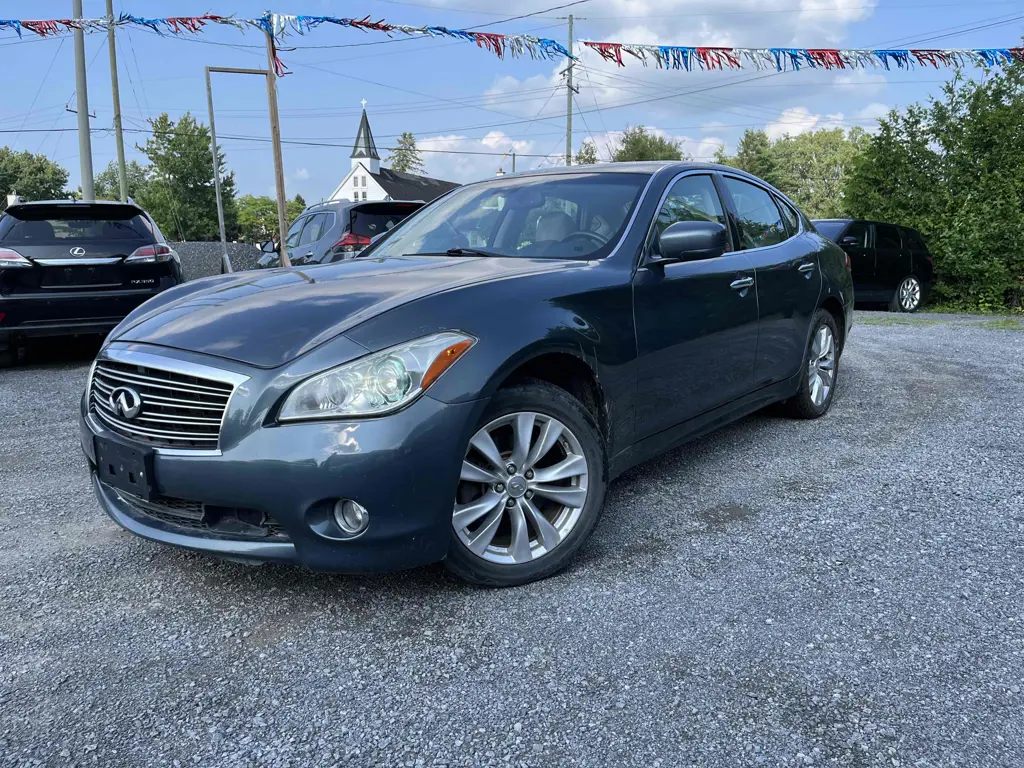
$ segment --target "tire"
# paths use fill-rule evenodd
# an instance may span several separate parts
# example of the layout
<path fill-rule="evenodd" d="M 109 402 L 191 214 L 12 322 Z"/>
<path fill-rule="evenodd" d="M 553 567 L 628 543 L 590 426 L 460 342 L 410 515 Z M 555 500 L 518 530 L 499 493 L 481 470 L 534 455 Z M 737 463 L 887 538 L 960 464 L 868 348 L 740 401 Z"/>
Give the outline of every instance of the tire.
<path fill-rule="evenodd" d="M 923 294 L 923 287 L 919 279 L 914 275 L 907 275 L 900 283 L 890 300 L 888 307 L 890 311 L 913 313 L 920 307 Z"/>
<path fill-rule="evenodd" d="M 823 309 L 818 309 L 812 319 L 812 330 L 807 345 L 801 369 L 801 385 L 796 395 L 785 403 L 788 416 L 803 419 L 815 419 L 827 414 L 833 399 L 838 378 L 841 347 L 835 320 L 829 312 Z M 814 379 L 818 379 L 817 386 Z"/>
<path fill-rule="evenodd" d="M 12 367 L 16 361 L 16 355 L 14 351 L 6 350 L 8 351 L 0 351 L 0 368 Z"/>
<path fill-rule="evenodd" d="M 447 569 L 467 582 L 487 586 L 504 587 L 520 585 L 548 577 L 565 567 L 593 531 L 602 511 L 607 481 L 604 445 L 595 419 L 578 400 L 559 387 L 532 379 L 499 391 L 486 410 L 467 449 L 454 503 L 451 545 L 444 563 Z M 529 439 L 516 441 L 516 434 L 529 435 Z"/>

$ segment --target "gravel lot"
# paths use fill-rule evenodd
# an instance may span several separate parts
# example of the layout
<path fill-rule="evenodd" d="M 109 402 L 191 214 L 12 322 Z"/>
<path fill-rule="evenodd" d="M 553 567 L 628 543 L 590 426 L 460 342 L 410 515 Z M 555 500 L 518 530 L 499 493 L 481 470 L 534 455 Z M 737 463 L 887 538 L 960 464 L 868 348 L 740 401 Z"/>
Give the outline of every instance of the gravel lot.
<path fill-rule="evenodd" d="M 25 365 L 0 375 L 0 765 L 409 766 L 674 766 L 691 765 L 1018 766 L 1024 758 L 1024 568 L 1024 334 L 985 320 L 861 313 L 842 365 L 839 396 L 828 418 L 804 424 L 761 413 L 634 470 L 611 487 L 603 521 L 573 568 L 555 578 L 523 588 L 493 592 L 458 585 L 438 567 L 382 577 L 352 578 L 229 564 L 148 543 L 119 530 L 94 503 L 77 441 L 75 413 L 92 349 L 80 344 L 37 350 Z"/>

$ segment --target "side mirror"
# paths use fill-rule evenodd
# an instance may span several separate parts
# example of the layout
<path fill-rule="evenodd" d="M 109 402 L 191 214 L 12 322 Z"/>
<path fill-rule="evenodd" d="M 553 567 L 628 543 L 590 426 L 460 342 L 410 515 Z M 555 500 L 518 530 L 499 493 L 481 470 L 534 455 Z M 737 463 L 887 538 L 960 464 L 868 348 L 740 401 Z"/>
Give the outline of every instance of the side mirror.
<path fill-rule="evenodd" d="M 274 253 L 279 252 L 279 247 L 274 240 L 268 240 L 261 245 L 261 251 L 265 253 Z"/>
<path fill-rule="evenodd" d="M 861 244 L 859 239 L 853 236 L 846 236 L 840 239 L 838 244 L 842 247 L 846 248 L 855 247 L 859 247 Z"/>
<path fill-rule="evenodd" d="M 725 252 L 728 241 L 726 228 L 718 222 L 698 221 L 684 221 L 674 223 L 660 233 L 658 241 L 660 255 L 655 262 L 674 262 L 716 258 Z"/>

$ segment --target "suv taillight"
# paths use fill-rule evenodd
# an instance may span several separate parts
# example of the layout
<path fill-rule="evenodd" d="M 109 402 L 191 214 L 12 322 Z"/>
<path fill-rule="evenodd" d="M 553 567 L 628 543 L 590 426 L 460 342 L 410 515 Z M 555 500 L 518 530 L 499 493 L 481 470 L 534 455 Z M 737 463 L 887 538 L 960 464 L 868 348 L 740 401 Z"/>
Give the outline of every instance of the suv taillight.
<path fill-rule="evenodd" d="M 371 243 L 371 238 L 351 233 L 347 233 L 344 237 L 339 240 L 334 244 L 333 248 L 342 250 L 344 252 L 354 252 L 362 249 Z"/>
<path fill-rule="evenodd" d="M 0 269 L 7 268 L 30 268 L 34 265 L 27 259 L 17 252 L 10 249 L 0 248 Z"/>
<path fill-rule="evenodd" d="M 166 244 L 160 243 L 156 244 L 143 246 L 135 250 L 132 254 L 125 258 L 124 263 L 154 263 L 170 261 L 174 255 L 173 250 Z"/>

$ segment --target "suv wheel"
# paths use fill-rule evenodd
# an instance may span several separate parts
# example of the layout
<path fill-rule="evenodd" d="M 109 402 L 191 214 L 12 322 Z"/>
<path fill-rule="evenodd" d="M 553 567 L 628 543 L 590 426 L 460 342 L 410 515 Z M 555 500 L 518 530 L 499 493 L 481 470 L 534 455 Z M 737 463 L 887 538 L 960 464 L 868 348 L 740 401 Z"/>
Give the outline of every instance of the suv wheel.
<path fill-rule="evenodd" d="M 910 275 L 903 280 L 895 292 L 890 302 L 889 309 L 892 311 L 913 312 L 917 310 L 921 304 L 922 294 L 922 287 L 920 282 L 916 276 Z"/>
<path fill-rule="evenodd" d="M 454 505 L 452 542 L 444 565 L 464 580 L 490 586 L 514 586 L 546 577 L 564 567 L 595 528 L 603 503 L 606 483 L 602 439 L 593 418 L 578 401 L 562 389 L 541 381 L 532 381 L 499 391 L 489 406 L 465 453 Z"/>
<path fill-rule="evenodd" d="M 828 410 L 833 399 L 837 381 L 839 357 L 838 335 L 834 318 L 828 311 L 819 308 L 812 319 L 812 331 L 805 355 L 800 388 L 797 395 L 786 402 L 788 414 L 795 418 L 814 419 L 824 415 Z"/>

